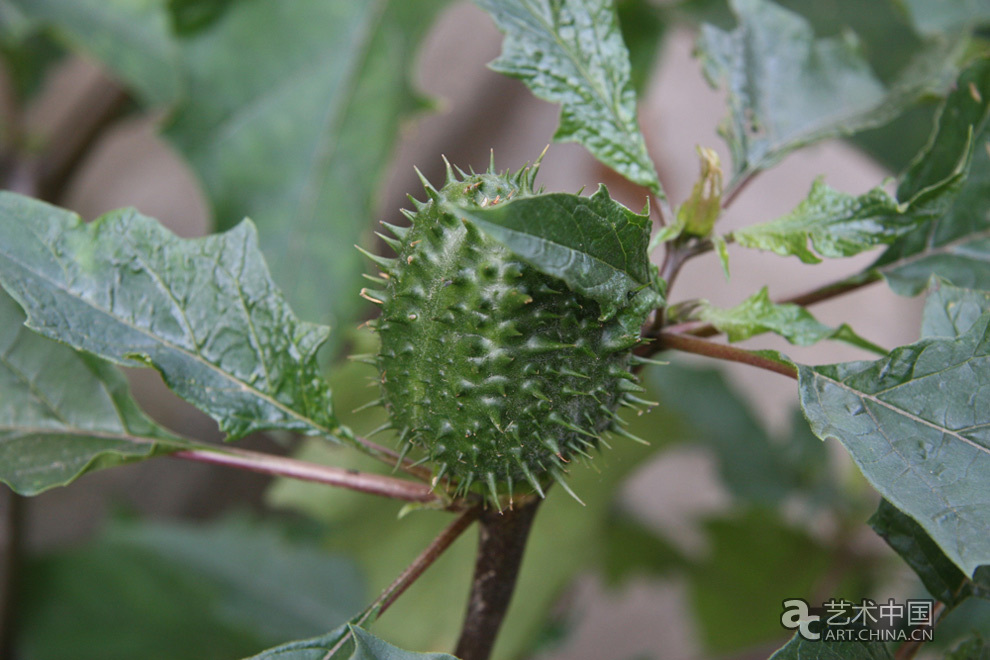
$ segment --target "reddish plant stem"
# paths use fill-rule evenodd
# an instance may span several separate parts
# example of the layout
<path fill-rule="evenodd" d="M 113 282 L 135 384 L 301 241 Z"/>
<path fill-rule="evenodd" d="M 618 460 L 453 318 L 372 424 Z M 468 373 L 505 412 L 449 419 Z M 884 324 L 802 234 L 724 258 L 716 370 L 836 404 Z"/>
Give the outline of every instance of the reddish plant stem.
<path fill-rule="evenodd" d="M 488 660 L 512 597 L 531 526 L 537 510 L 542 500 L 535 498 L 503 512 L 490 509 L 481 514 L 479 544 L 474 576 L 465 619 L 454 655 L 462 660 Z"/>
<path fill-rule="evenodd" d="M 898 647 L 894 655 L 895 660 L 912 660 L 925 642 L 920 640 L 908 639 L 901 643 Z M 941 602 L 936 602 L 932 611 L 933 623 L 933 627 L 939 623 L 945 610 L 945 604 Z"/>
<path fill-rule="evenodd" d="M 481 505 L 476 505 L 462 513 L 439 534 L 423 551 L 382 593 L 376 602 L 378 606 L 378 617 L 383 613 L 430 567 L 446 550 L 481 514 Z"/>
<path fill-rule="evenodd" d="M 757 367 L 796 379 L 797 375 L 796 369 L 790 366 L 749 351 L 687 335 L 665 332 L 661 332 L 657 339 L 660 350 L 667 349 L 673 349 L 723 360 L 737 362 Z"/>
<path fill-rule="evenodd" d="M 442 531 L 390 585 L 383 590 L 379 596 L 361 615 L 354 623 L 359 626 L 372 622 L 382 615 L 395 601 L 403 593 L 426 571 L 479 516 L 481 512 L 481 506 L 477 505 L 465 511 Z M 342 637 L 324 657 L 331 658 L 349 640 L 350 632 Z"/>
<path fill-rule="evenodd" d="M 319 483 L 411 502 L 426 503 L 439 503 L 443 501 L 428 485 L 385 476 L 320 465 L 294 459 L 234 448 L 224 448 L 216 450 L 206 449 L 183 450 L 170 454 L 173 458 L 232 467 L 272 475 Z"/>

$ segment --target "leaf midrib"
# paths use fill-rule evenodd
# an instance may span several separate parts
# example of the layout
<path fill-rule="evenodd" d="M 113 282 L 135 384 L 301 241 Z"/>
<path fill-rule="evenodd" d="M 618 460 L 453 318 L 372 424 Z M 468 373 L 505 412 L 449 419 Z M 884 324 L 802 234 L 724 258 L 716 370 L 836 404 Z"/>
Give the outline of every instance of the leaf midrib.
<path fill-rule="evenodd" d="M 127 322 L 113 315 L 83 297 L 76 295 L 69 289 L 52 280 L 48 275 L 37 272 L 16 258 L 8 252 L 1 253 L 12 263 L 17 265 L 23 270 L 48 283 L 54 289 L 73 299 L 83 303 L 105 317 L 110 319 L 143 335 L 166 347 L 189 357 L 232 382 L 237 384 L 244 390 L 251 392 L 259 398 L 291 417 L 303 422 L 323 434 L 332 436 L 331 430 L 309 418 L 302 415 L 246 382 L 239 379 L 210 362 L 199 354 L 191 352 L 187 348 L 173 344 L 160 337 L 149 332 L 145 329 Z M 30 321 L 34 315 L 30 311 L 28 317 Z M 185 312 L 180 308 L 180 312 Z"/>

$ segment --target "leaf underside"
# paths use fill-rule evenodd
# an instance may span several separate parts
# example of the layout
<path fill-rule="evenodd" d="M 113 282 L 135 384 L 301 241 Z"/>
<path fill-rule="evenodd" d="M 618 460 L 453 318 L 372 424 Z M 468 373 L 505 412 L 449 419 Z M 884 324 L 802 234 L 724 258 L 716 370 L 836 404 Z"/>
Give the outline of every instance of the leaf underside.
<path fill-rule="evenodd" d="M 924 52 L 889 89 L 878 81 L 850 32 L 833 38 L 815 39 L 812 27 L 801 17 L 766 0 L 732 0 L 732 6 L 740 25 L 730 32 L 708 25 L 703 26 L 699 49 L 707 79 L 714 85 L 726 84 L 729 92 L 730 116 L 721 129 L 733 155 L 734 178 L 737 183 L 753 172 L 772 166 L 792 150 L 826 138 L 849 134 L 890 121 L 928 89 L 942 86 L 951 57 L 943 47 Z"/>

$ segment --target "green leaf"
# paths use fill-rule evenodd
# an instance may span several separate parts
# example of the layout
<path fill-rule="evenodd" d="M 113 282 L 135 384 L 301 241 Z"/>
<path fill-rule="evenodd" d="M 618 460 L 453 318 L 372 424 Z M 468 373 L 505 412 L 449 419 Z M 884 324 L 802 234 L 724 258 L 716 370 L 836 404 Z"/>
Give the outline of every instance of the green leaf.
<path fill-rule="evenodd" d="M 957 645 L 950 653 L 945 656 L 945 660 L 990 660 L 990 643 L 978 636 L 969 639 Z"/>
<path fill-rule="evenodd" d="M 829 187 L 820 176 L 813 184 L 809 196 L 789 213 L 775 220 L 742 228 L 733 232 L 731 237 L 741 246 L 774 252 L 783 256 L 796 255 L 805 263 L 813 264 L 823 261 L 818 255 L 830 258 L 848 257 L 893 241 L 914 230 L 925 217 L 911 213 L 910 205 L 901 205 L 881 188 L 875 188 L 860 196 L 854 196 L 836 191 Z M 808 247 L 809 241 L 814 248 L 814 252 Z"/>
<path fill-rule="evenodd" d="M 990 7 L 982 0 L 903 0 L 904 5 L 918 30 L 924 33 L 953 33 L 973 26 L 990 24 Z"/>
<path fill-rule="evenodd" d="M 637 120 L 636 95 L 630 79 L 629 55 L 621 36 L 614 3 L 608 0 L 476 0 L 477 4 L 488 12 L 505 35 L 502 54 L 490 65 L 495 71 L 523 80 L 539 98 L 562 105 L 561 119 L 554 140 L 580 142 L 599 160 L 635 183 L 648 187 L 659 196 L 663 195 L 654 166 L 649 156 Z"/>
<path fill-rule="evenodd" d="M 729 90 L 730 118 L 722 129 L 733 155 L 735 185 L 749 175 L 774 164 L 792 150 L 823 139 L 848 134 L 889 121 L 931 87 L 937 87 L 944 76 L 946 59 L 952 59 L 943 46 L 924 51 L 889 90 L 875 77 L 851 33 L 825 39 L 815 39 L 812 28 L 803 18 L 766 0 L 732 0 L 732 6 L 740 25 L 731 32 L 704 25 L 699 46 L 706 76 L 714 86 L 725 81 Z"/>
<path fill-rule="evenodd" d="M 193 34 L 209 27 L 214 23 L 234 4 L 234 0 L 167 0 L 167 5 L 172 21 L 172 26 L 175 33 L 181 36 L 187 36 Z"/>
<path fill-rule="evenodd" d="M 965 289 L 952 286 L 945 282 L 936 282 L 926 299 L 922 323 L 922 337 L 957 337 L 970 329 L 983 313 L 990 309 L 990 291 Z"/>
<path fill-rule="evenodd" d="M 720 655 L 780 639 L 782 632 L 780 620 L 782 600 L 797 594 L 810 593 L 830 563 L 830 552 L 805 533 L 784 523 L 776 513 L 755 509 L 707 521 L 705 526 L 712 553 L 692 568 L 690 575 L 691 603 L 709 655 Z"/>
<path fill-rule="evenodd" d="M 177 101 L 183 94 L 183 78 L 179 50 L 172 36 L 164 0 L 21 0 L 6 0 L 27 18 L 50 25 L 56 36 L 70 48 L 81 50 L 99 60 L 134 89 L 142 100 L 154 106 L 168 105 Z"/>
<path fill-rule="evenodd" d="M 128 393 L 126 381 L 113 367 L 98 359 L 37 335 L 23 325 L 25 316 L 16 303 L 0 289 L 0 480 L 22 495 L 34 495 L 51 488 L 68 484 L 86 472 L 147 458 L 176 449 L 191 447 L 189 443 L 171 434 L 144 415 Z"/>
<path fill-rule="evenodd" d="M 664 430 L 669 435 L 709 447 L 717 458 L 721 476 L 729 490 L 736 496 L 755 503 L 775 505 L 796 491 L 812 489 L 825 480 L 826 448 L 812 436 L 796 434 L 790 438 L 773 438 L 754 416 L 748 404 L 728 383 L 721 371 L 714 369 L 689 368 L 678 364 L 672 364 L 649 370 L 646 383 L 662 406 L 679 412 L 685 427 L 679 433 L 676 428 Z"/>
<path fill-rule="evenodd" d="M 416 653 L 402 650 L 378 638 L 361 628 L 353 625 L 345 625 L 320 638 L 287 644 L 251 657 L 247 660 L 458 660 L 453 656 L 443 653 Z M 350 639 L 342 643 L 350 634 Z"/>
<path fill-rule="evenodd" d="M 687 566 L 687 560 L 679 550 L 630 514 L 620 510 L 606 522 L 603 533 L 605 543 L 604 556 L 600 568 L 610 586 L 614 587 L 622 585 L 631 578 L 642 574 L 651 575 L 664 575 Z"/>
<path fill-rule="evenodd" d="M 644 91 L 652 76 L 655 61 L 664 42 L 664 37 L 669 25 L 662 9 L 647 0 L 619 0 L 616 4 L 622 39 L 629 51 L 630 69 L 630 82 L 638 95 Z"/>
<path fill-rule="evenodd" d="M 970 596 L 990 599 L 990 565 L 977 568 L 972 581 L 949 560 L 938 546 L 918 523 L 885 500 L 881 500 L 879 507 L 867 523 L 897 552 L 919 577 L 927 590 L 933 597 L 952 608 Z"/>
<path fill-rule="evenodd" d="M 892 656 L 884 643 L 878 642 L 806 640 L 796 634 L 784 647 L 774 653 L 769 660 L 805 660 L 809 658 L 814 658 L 818 660 L 894 660 Z"/>
<path fill-rule="evenodd" d="M 559 193 L 517 199 L 483 209 L 448 206 L 449 212 L 472 222 L 486 233 L 504 244 L 522 259 L 542 272 L 562 280 L 571 288 L 600 303 L 603 318 L 611 317 L 631 304 L 636 312 L 663 304 L 663 297 L 654 282 L 655 270 L 649 260 L 647 250 L 651 225 L 648 216 L 636 214 L 610 198 L 605 186 L 600 186 L 597 192 L 590 197 Z"/>
<path fill-rule="evenodd" d="M 709 323 L 726 334 L 730 342 L 741 341 L 765 332 L 772 332 L 781 336 L 791 343 L 801 346 L 808 346 L 825 339 L 833 339 L 843 341 L 864 349 L 882 354 L 887 352 L 857 335 L 848 325 L 844 324 L 838 328 L 831 328 L 815 319 L 807 309 L 797 304 L 785 303 L 775 303 L 770 299 L 768 287 L 763 287 L 760 291 L 733 308 L 723 309 L 716 308 L 705 302 L 697 313 L 700 319 Z"/>
<path fill-rule="evenodd" d="M 320 376 L 316 353 L 330 329 L 297 320 L 273 283 L 259 251 L 253 225 L 248 220 L 225 234 L 190 240 L 177 238 L 156 222 L 132 210 L 115 211 L 85 225 L 77 215 L 12 193 L 0 193 L 0 282 L 27 312 L 29 328 L 119 364 L 155 366 L 173 391 L 215 418 L 232 439 L 260 429 L 277 428 L 330 437 L 340 429 L 332 413 L 329 387 Z"/>
<path fill-rule="evenodd" d="M 884 498 L 916 520 L 947 555 L 968 576 L 983 564 L 990 564 L 990 480 L 990 436 L 986 435 L 990 424 L 990 313 L 982 315 L 969 331 L 955 339 L 929 338 L 895 350 L 877 362 L 855 362 L 815 367 L 799 366 L 799 383 L 802 406 L 815 434 L 822 439 L 836 438 L 844 444 L 863 473 Z"/>
<path fill-rule="evenodd" d="M 425 105 L 409 86 L 408 77 L 416 46 L 446 1 L 370 0 L 294 0 L 288 3 L 262 0 L 240 0 L 210 26 L 182 42 L 189 89 L 188 101 L 175 113 L 166 134 L 195 168 L 211 201 L 218 227 L 229 228 L 246 216 L 257 222 L 261 245 L 275 279 L 294 308 L 304 317 L 342 327 L 357 319 L 363 303 L 356 294 L 366 265 L 353 245 L 359 243 L 379 202 L 375 196 L 391 158 L 402 119 Z"/>
<path fill-rule="evenodd" d="M 308 636 L 346 620 L 364 604 L 365 593 L 354 562 L 328 553 L 313 543 L 286 540 L 281 529 L 241 518 L 206 524 L 151 523 L 117 520 L 97 540 L 82 547 L 29 560 L 24 570 L 19 613 L 20 641 L 25 657 L 46 660 L 71 657 L 76 660 L 190 660 L 206 658 L 239 658 L 293 636 Z"/>
<path fill-rule="evenodd" d="M 933 273 L 960 286 L 978 289 L 990 289 L 990 154 L 987 147 L 990 142 L 990 59 L 981 59 L 970 66 L 960 77 L 955 89 L 948 97 L 939 116 L 934 135 L 925 151 L 920 154 L 903 180 L 898 195 L 924 195 L 930 183 L 943 177 L 971 147 L 972 153 L 968 176 L 946 212 L 929 221 L 891 246 L 873 266 L 885 276 L 893 291 L 902 295 L 916 295 L 925 289 Z"/>

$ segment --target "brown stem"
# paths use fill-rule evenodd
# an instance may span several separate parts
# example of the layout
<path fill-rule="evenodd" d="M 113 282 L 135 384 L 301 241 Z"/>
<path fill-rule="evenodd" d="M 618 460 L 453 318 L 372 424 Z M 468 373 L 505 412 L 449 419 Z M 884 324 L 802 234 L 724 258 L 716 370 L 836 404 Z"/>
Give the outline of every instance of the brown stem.
<path fill-rule="evenodd" d="M 411 586 L 477 518 L 482 511 L 479 505 L 465 511 L 442 531 L 416 558 L 379 596 L 361 615 L 353 624 L 362 626 L 375 620 L 389 608 L 402 593 Z M 349 640 L 350 632 L 342 637 L 324 657 L 331 658 Z"/>
<path fill-rule="evenodd" d="M 24 508 L 24 498 L 5 488 L 2 496 L 6 501 L 6 506 L 0 507 L 0 511 L 4 512 L 2 527 L 7 540 L 0 556 L 0 658 L 15 658 L 16 607 L 15 600 L 18 588 L 19 566 L 21 560 L 23 544 Z"/>
<path fill-rule="evenodd" d="M 442 499 L 427 485 L 386 476 L 321 465 L 284 457 L 234 448 L 223 448 L 218 450 L 206 449 L 183 450 L 170 454 L 173 458 L 226 466 L 277 476 L 281 476 L 346 488 L 353 490 L 411 502 L 428 503 L 441 503 Z"/>
<path fill-rule="evenodd" d="M 894 655 L 895 660 L 912 660 L 925 642 L 917 639 L 908 639 L 901 643 Z M 941 602 L 936 602 L 932 610 L 933 627 L 939 623 L 945 611 L 945 604 Z"/>
<path fill-rule="evenodd" d="M 481 505 L 477 505 L 465 511 L 439 534 L 423 551 L 381 594 L 373 607 L 378 605 L 378 616 L 385 612 L 419 577 L 481 514 Z"/>
<path fill-rule="evenodd" d="M 807 306 L 821 302 L 840 296 L 881 280 L 882 276 L 877 270 L 872 270 L 817 288 L 805 293 L 782 300 L 779 302 Z"/>
<path fill-rule="evenodd" d="M 515 586 L 532 522 L 542 499 L 534 499 L 502 512 L 489 509 L 481 515 L 479 545 L 473 582 L 461 635 L 453 654 L 462 660 L 487 660 L 494 646 L 495 640 L 508 608 Z"/>
<path fill-rule="evenodd" d="M 794 367 L 746 350 L 697 338 L 691 336 L 666 332 L 661 332 L 657 339 L 660 349 L 673 349 L 723 360 L 742 363 L 757 367 L 797 379 L 797 372 Z"/>

